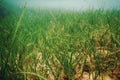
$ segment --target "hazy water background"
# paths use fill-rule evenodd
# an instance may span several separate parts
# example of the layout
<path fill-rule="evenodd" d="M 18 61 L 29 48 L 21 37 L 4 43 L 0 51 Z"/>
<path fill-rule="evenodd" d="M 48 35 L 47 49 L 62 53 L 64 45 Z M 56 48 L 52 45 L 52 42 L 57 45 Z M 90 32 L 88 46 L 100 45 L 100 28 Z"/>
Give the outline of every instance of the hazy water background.
<path fill-rule="evenodd" d="M 25 1 L 27 2 L 27 8 L 35 8 L 50 9 L 58 9 L 67 10 L 65 9 L 70 10 L 81 10 L 96 9 L 94 10 L 99 9 L 109 10 L 111 9 L 115 9 L 119 10 L 118 9 L 120 10 L 120 0 L 4 0 L 4 4 L 14 7 L 22 7 Z"/>

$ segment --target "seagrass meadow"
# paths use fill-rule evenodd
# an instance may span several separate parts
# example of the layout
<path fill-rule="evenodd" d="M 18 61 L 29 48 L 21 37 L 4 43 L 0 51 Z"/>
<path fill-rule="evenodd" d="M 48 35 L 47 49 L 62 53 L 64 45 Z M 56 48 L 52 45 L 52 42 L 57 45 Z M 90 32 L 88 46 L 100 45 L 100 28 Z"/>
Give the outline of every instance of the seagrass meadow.
<path fill-rule="evenodd" d="M 20 12 L 12 13 L 3 17 L 0 17 L 0 80 L 120 80 L 120 10 L 96 10 L 80 11 L 82 12 L 76 11 L 65 11 L 57 10 L 29 9 L 25 9 L 25 5 Z"/>

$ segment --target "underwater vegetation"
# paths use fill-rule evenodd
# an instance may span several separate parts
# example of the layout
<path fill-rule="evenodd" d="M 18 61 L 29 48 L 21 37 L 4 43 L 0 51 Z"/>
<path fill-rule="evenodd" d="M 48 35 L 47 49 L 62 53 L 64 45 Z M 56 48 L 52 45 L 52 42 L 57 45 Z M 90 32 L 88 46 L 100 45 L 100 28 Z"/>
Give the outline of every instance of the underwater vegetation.
<path fill-rule="evenodd" d="M 120 80 L 120 25 L 120 10 L 97 10 L 93 11 L 91 10 L 80 12 L 55 10 L 29 9 L 25 9 L 26 6 L 24 6 L 19 15 L 13 14 L 15 13 L 5 16 L 4 18 L 0 17 L 0 80 L 108 80 Z"/>

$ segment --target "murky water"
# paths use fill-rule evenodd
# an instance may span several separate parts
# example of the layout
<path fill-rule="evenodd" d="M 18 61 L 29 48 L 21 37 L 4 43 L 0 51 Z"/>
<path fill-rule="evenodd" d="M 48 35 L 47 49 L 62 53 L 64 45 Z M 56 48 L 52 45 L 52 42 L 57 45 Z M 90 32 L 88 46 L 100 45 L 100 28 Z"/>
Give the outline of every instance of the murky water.
<path fill-rule="evenodd" d="M 75 10 L 81 10 L 96 9 L 101 9 L 101 8 L 106 10 L 107 9 L 120 9 L 120 0 L 3 0 L 5 1 L 3 2 L 9 5 L 11 5 L 15 7 L 22 7 L 24 3 L 24 1 L 28 2 L 27 3 L 27 7 L 30 8 L 41 8 L 56 9 L 60 9 Z"/>

